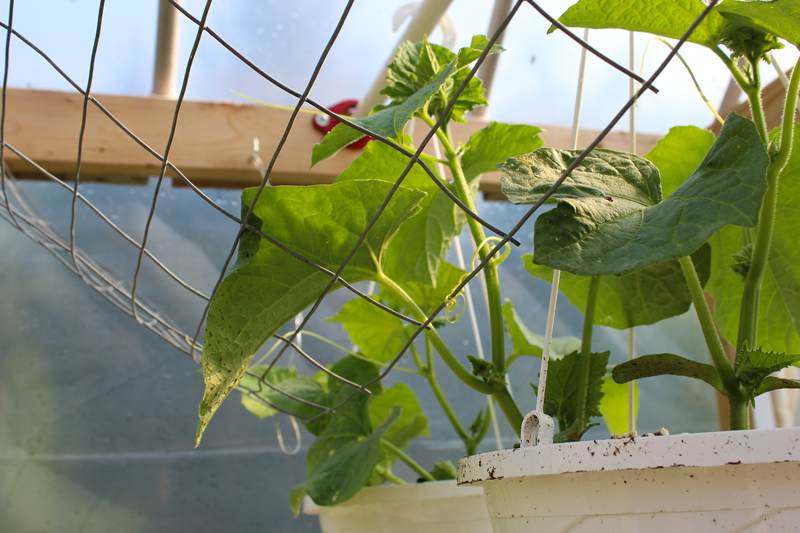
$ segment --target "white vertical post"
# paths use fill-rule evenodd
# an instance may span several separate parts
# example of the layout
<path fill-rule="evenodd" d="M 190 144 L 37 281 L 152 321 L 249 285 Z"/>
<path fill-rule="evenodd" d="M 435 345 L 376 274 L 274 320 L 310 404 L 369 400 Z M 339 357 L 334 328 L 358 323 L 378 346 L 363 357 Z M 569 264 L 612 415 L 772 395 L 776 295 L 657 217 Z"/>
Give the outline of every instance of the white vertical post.
<path fill-rule="evenodd" d="M 633 432 L 636 428 L 635 411 L 635 381 L 633 380 L 628 383 L 628 422 L 629 420 L 628 430 Z M 629 129 L 630 143 L 630 153 L 635 154 L 636 150 L 635 104 L 629 110 L 630 127 Z M 635 70 L 634 37 L 634 32 L 631 30 L 629 38 L 629 68 L 633 73 Z M 635 328 L 631 327 L 629 333 L 628 360 L 632 360 L 635 356 Z M 633 78 L 629 78 L 629 94 L 632 99 L 635 93 L 635 84 Z"/>
<path fill-rule="evenodd" d="M 168 0 L 159 0 L 159 7 L 153 87 L 152 91 L 154 95 L 170 98 L 176 98 L 176 83 L 177 57 L 179 45 L 180 23 L 181 14 Z"/>

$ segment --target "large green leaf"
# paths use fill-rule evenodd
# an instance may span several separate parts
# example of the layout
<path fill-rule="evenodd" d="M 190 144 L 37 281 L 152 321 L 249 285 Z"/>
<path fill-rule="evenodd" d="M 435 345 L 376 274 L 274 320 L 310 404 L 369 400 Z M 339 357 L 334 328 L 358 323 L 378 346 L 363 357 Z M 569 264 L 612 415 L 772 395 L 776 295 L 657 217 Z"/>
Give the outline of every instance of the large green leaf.
<path fill-rule="evenodd" d="M 240 260 L 216 291 L 210 306 L 205 332 L 202 365 L 206 389 L 199 408 L 198 443 L 207 424 L 223 400 L 235 388 L 255 353 L 272 334 L 317 298 L 330 281 L 329 277 L 264 240 L 254 242 L 249 238 L 240 250 Z M 264 233 L 320 265 L 335 271 L 350 252 L 389 192 L 390 184 L 375 180 L 305 187 L 272 187 L 264 189 L 254 211 Z M 414 212 L 424 193 L 400 188 L 353 257 L 343 275 L 350 282 L 373 278 L 384 256 L 386 248 L 401 224 Z M 242 206 L 250 205 L 254 196 L 254 189 L 243 192 Z"/>
<path fill-rule="evenodd" d="M 338 314 L 328 319 L 330 321 L 340 322 L 349 335 L 351 340 L 367 358 L 380 362 L 388 362 L 397 356 L 410 337 L 401 319 L 381 309 L 361 298 L 355 298 L 345 304 Z"/>
<path fill-rule="evenodd" d="M 465 176 L 469 181 L 483 173 L 495 171 L 497 165 L 509 158 L 528 153 L 542 146 L 544 142 L 539 135 L 542 131 L 539 127 L 517 124 L 516 125 L 493 122 L 486 127 L 473 134 L 466 145 L 460 161 Z"/>
<path fill-rule="evenodd" d="M 403 186 L 424 192 L 426 196 L 420 203 L 420 212 L 403 224 L 387 250 L 384 272 L 395 281 L 400 283 L 415 280 L 434 286 L 439 267 L 455 236 L 459 235 L 466 221 L 465 215 L 419 166 L 415 165 L 403 181 Z M 375 179 L 394 183 L 408 164 L 408 157 L 381 143 L 368 143 L 361 155 L 336 179 L 337 183 L 352 180 Z M 427 156 L 423 156 L 431 169 L 435 169 L 435 165 Z"/>
<path fill-rule="evenodd" d="M 434 105 L 443 108 L 467 73 L 459 73 L 478 57 L 488 43 L 486 39 L 479 36 L 472 39 L 472 46 L 461 50 L 447 62 L 440 66 L 431 45 L 422 46 L 418 49 L 413 45 L 402 46 L 399 53 L 410 55 L 403 58 L 402 75 L 408 74 L 415 68 L 414 79 L 409 75 L 395 101 L 366 117 L 351 121 L 377 134 L 401 142 L 403 129 L 407 122 L 430 101 L 434 100 Z M 332 156 L 349 144 L 361 138 L 364 134 L 344 124 L 339 124 L 325 136 L 322 142 L 312 148 L 312 167 L 319 162 Z M 479 104 L 485 103 L 479 81 L 475 78 L 459 100 L 452 113 L 453 118 L 459 119 L 461 114 Z M 423 70 L 418 72 L 410 56 L 416 53 L 418 57 L 421 50 L 426 50 L 426 57 L 423 61 Z M 417 85 L 417 79 L 425 80 L 424 84 Z M 410 87 L 416 88 L 412 94 L 407 94 Z M 503 48 L 494 47 L 492 53 L 500 51 Z M 436 75 L 432 76 L 434 68 L 438 68 Z"/>
<path fill-rule="evenodd" d="M 536 263 L 581 275 L 626 274 L 663 261 L 687 256 L 695 251 L 718 230 L 726 225 L 755 226 L 766 185 L 765 174 L 769 159 L 753 122 L 731 112 L 715 144 L 689 179 L 662 202 L 658 170 L 649 162 L 634 155 L 595 149 L 576 169 L 550 199 L 558 204 L 556 208 L 538 217 L 534 235 L 534 259 Z M 504 193 L 515 203 L 534 203 L 561 175 L 580 152 L 540 149 L 526 156 L 510 159 L 501 166 Z"/>
<path fill-rule="evenodd" d="M 700 164 L 715 142 L 715 135 L 708 130 L 699 128 L 695 126 L 677 126 L 670 129 L 667 135 L 661 139 L 651 151 L 644 155 L 644 158 L 650 161 L 658 168 L 660 175 L 662 194 L 667 197 L 679 188 Z"/>
<path fill-rule="evenodd" d="M 621 329 L 644 325 L 649 325 L 671 317 L 681 315 L 689 310 L 692 300 L 678 260 L 670 260 L 648 266 L 640 270 L 620 276 L 601 276 L 595 315 L 594 324 Z M 591 277 L 574 275 L 567 272 L 562 272 L 559 287 L 573 305 L 585 312 L 586 304 Z M 706 243 L 691 256 L 702 285 L 706 284 L 710 276 L 711 258 L 711 248 Z M 528 254 L 522 257 L 525 268 L 531 275 L 552 283 L 553 268 L 532 263 L 534 255 Z"/>
<path fill-rule="evenodd" d="M 507 357 L 507 367 L 519 356 L 526 356 L 543 357 L 544 336 L 535 334 L 530 331 L 516 312 L 511 301 L 507 299 L 502 309 L 507 330 L 513 345 L 513 350 Z M 581 340 L 575 337 L 551 338 L 550 359 L 558 359 L 580 348 Z"/>
<path fill-rule="evenodd" d="M 709 384 L 724 394 L 725 390 L 721 380 L 715 368 L 711 365 L 690 360 L 677 355 L 666 353 L 659 353 L 638 357 L 615 366 L 612 372 L 613 379 L 618 383 L 626 383 L 632 380 L 663 375 L 674 375 L 699 379 Z"/>
<path fill-rule="evenodd" d="M 599 409 L 608 428 L 610 433 L 615 433 L 620 435 L 630 431 L 629 408 L 629 384 L 617 384 L 610 376 L 605 376 L 603 379 L 602 389 L 603 395 L 599 405 Z M 634 381 L 634 408 L 633 419 L 635 423 L 638 413 L 638 409 L 639 391 L 638 384 Z"/>
<path fill-rule="evenodd" d="M 560 432 L 572 427 L 577 419 L 579 409 L 578 400 L 578 388 L 580 380 L 580 353 L 576 351 L 561 358 L 552 360 L 549 365 L 545 395 L 544 410 L 546 414 L 556 419 L 559 423 Z M 600 407 L 600 402 L 603 395 L 602 385 L 610 351 L 599 353 L 591 353 L 585 413 L 587 418 L 601 416 Z M 576 428 L 581 435 L 585 428 Z"/>
<path fill-rule="evenodd" d="M 298 516 L 304 495 L 308 494 L 316 504 L 325 506 L 338 504 L 348 500 L 364 486 L 383 457 L 380 442 L 384 435 L 400 416 L 401 408 L 396 406 L 381 426 L 373 432 L 366 406 L 370 399 L 362 395 L 354 398 L 339 410 L 343 413 L 329 424 L 309 448 L 307 456 L 308 477 L 305 482 L 291 491 L 290 502 L 295 515 Z"/>
<path fill-rule="evenodd" d="M 612 28 L 644 32 L 671 38 L 680 38 L 706 7 L 700 0 L 581 0 L 568 9 L 558 20 L 566 26 L 598 29 L 603 28 Z M 704 19 L 688 40 L 708 47 L 716 46 L 729 24 L 715 9 Z M 552 27 L 548 32 L 552 32 L 556 28 Z"/>
<path fill-rule="evenodd" d="M 781 175 L 773 238 L 768 261 L 762 284 L 758 326 L 758 344 L 769 350 L 787 353 L 800 353 L 800 242 L 797 231 L 800 226 L 800 135 L 800 126 L 795 125 L 794 144 L 791 156 Z M 741 228 L 722 228 L 710 241 L 713 249 L 712 276 L 706 289 L 716 298 L 715 317 L 726 339 L 736 343 L 743 285 L 741 277 L 730 270 L 731 257 L 741 250 L 744 244 Z M 773 138 L 779 134 L 779 129 L 770 133 Z"/>
<path fill-rule="evenodd" d="M 302 417 L 310 418 L 320 413 L 318 408 L 297 401 L 259 382 L 258 376 L 262 375 L 267 366 L 253 366 L 248 369 L 248 373 L 242 376 L 238 386 L 244 389 L 241 400 L 242 405 L 261 419 L 278 414 L 277 410 L 254 398 L 258 397 L 283 410 Z M 265 376 L 265 380 L 277 388 L 299 398 L 324 406 L 326 391 L 318 381 L 308 377 L 298 376 L 294 368 L 273 367 Z"/>
<path fill-rule="evenodd" d="M 735 24 L 752 27 L 785 39 L 796 46 L 800 46 L 800 1 L 796 0 L 749 1 L 729 0 L 721 3 L 716 9 L 718 13 Z"/>

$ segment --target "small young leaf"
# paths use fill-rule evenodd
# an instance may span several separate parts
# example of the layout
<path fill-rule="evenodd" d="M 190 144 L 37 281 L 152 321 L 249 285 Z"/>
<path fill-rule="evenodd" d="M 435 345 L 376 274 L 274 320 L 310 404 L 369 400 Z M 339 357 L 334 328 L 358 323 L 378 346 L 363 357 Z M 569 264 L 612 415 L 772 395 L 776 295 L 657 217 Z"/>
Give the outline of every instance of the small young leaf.
<path fill-rule="evenodd" d="M 772 352 L 759 349 L 749 349 L 745 346 L 736 356 L 735 369 L 736 377 L 750 390 L 757 390 L 765 378 L 771 374 L 791 365 L 800 360 L 800 354 L 789 354 Z"/>
<path fill-rule="evenodd" d="M 438 461 L 434 463 L 434 466 L 430 473 L 434 479 L 443 481 L 446 480 L 453 480 L 457 479 L 457 470 L 451 461 L 442 458 Z"/>
<path fill-rule="evenodd" d="M 485 381 L 487 381 L 494 377 L 496 373 L 495 363 L 469 355 L 466 356 L 472 367 L 472 374 L 483 379 Z"/>
<path fill-rule="evenodd" d="M 527 328 L 515 310 L 511 301 L 506 299 L 506 303 L 502 307 L 502 312 L 505 319 L 505 324 L 513 345 L 513 350 L 507 357 L 507 367 L 519 356 L 527 356 L 542 357 L 544 342 L 544 336 L 534 334 Z M 551 339 L 550 359 L 558 359 L 580 348 L 581 340 L 575 337 L 563 337 Z"/>
<path fill-rule="evenodd" d="M 599 408 L 601 413 L 610 433 L 622 434 L 630 431 L 629 422 L 629 384 L 618 384 L 609 376 L 604 376 L 602 388 L 603 395 Z M 639 389 L 638 384 L 634 382 L 634 422 L 638 413 Z"/>
<path fill-rule="evenodd" d="M 601 276 L 595 315 L 594 324 L 620 329 L 653 324 L 670 317 L 681 315 L 689 310 L 692 300 L 681 268 L 677 259 L 654 264 L 637 271 L 620 276 Z M 575 275 L 562 271 L 559 288 L 578 309 L 585 311 L 588 287 L 592 277 Z M 702 286 L 709 280 L 711 260 L 711 250 L 709 245 L 703 244 L 691 257 Z M 524 266 L 531 275 L 551 282 L 554 269 L 533 263 L 534 255 L 528 254 L 522 257 Z"/>
<path fill-rule="evenodd" d="M 574 429 L 581 435 L 586 428 L 573 427 L 577 419 L 579 409 L 578 400 L 578 389 L 580 369 L 580 352 L 575 351 L 559 359 L 551 361 L 548 369 L 544 408 L 545 414 L 554 417 L 559 423 L 559 428 L 561 432 Z M 600 402 L 603 395 L 602 388 L 603 379 L 610 352 L 606 351 L 601 353 L 591 353 L 588 386 L 586 398 L 586 418 L 601 416 L 600 407 Z"/>
<path fill-rule="evenodd" d="M 472 423 L 468 428 L 468 430 L 473 438 L 477 437 L 481 430 L 483 426 L 484 422 L 484 412 L 482 408 L 477 414 L 476 417 Z M 488 410 L 487 415 L 488 417 Z"/>
<path fill-rule="evenodd" d="M 612 372 L 612 376 L 615 382 L 621 384 L 637 379 L 662 375 L 674 375 L 695 378 L 703 381 L 714 387 L 721 393 L 726 394 L 723 384 L 716 370 L 712 365 L 696 362 L 677 355 L 666 353 L 661 353 L 642 356 L 615 366 Z"/>
<path fill-rule="evenodd" d="M 699 248 L 718 230 L 726 225 L 755 226 L 766 185 L 765 177 L 769 159 L 753 122 L 731 112 L 714 145 L 690 178 L 662 202 L 658 171 L 650 162 L 633 155 L 601 150 L 594 150 L 572 173 L 551 199 L 558 204 L 556 208 L 539 216 L 535 224 L 534 241 L 534 262 L 580 275 L 626 274 L 656 263 L 687 256 Z M 579 152 L 540 149 L 529 155 L 510 159 L 501 166 L 504 193 L 515 203 L 532 203 L 538 200 L 577 156 Z"/>
<path fill-rule="evenodd" d="M 441 47 L 426 42 L 415 45 L 405 44 L 400 49 L 396 61 L 392 63 L 388 80 L 391 85 L 381 93 L 392 96 L 394 100 L 386 106 L 377 106 L 372 115 L 351 121 L 372 132 L 401 142 L 403 128 L 416 112 L 428 104 L 428 113 L 438 117 L 468 73 L 465 68 L 479 56 L 488 41 L 472 39 L 476 47 L 461 49 L 457 55 Z M 340 150 L 365 135 L 345 124 L 339 124 L 318 144 L 312 149 L 312 167 L 319 162 L 336 154 Z M 486 105 L 480 80 L 473 77 L 451 110 L 451 119 L 463 122 L 463 114 L 478 105 Z M 500 47 L 494 47 L 490 53 L 502 51 Z M 438 67 L 437 63 L 441 66 L 433 77 L 433 68 Z M 408 93 L 413 87 L 414 93 Z"/>

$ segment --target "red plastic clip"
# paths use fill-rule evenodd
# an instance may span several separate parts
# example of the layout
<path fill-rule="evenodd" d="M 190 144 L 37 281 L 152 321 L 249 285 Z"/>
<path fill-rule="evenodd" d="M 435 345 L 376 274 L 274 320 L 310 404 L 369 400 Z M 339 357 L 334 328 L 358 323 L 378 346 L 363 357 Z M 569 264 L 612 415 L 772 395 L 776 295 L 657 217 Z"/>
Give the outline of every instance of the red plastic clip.
<path fill-rule="evenodd" d="M 340 122 L 334 118 L 324 114 L 315 114 L 313 118 L 313 126 L 320 131 L 326 134 L 332 130 Z M 347 115 L 357 108 L 358 100 L 346 100 L 329 107 L 330 110 L 340 115 Z M 366 136 L 348 145 L 349 148 L 359 149 L 365 147 L 368 142 L 375 139 Z"/>

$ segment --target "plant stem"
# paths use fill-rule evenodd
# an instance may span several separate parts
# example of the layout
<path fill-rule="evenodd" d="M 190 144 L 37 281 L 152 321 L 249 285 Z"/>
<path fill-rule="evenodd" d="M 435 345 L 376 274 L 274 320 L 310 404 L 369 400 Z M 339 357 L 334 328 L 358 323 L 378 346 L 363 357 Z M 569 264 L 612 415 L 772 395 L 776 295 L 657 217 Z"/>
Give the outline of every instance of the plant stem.
<path fill-rule="evenodd" d="M 678 260 L 680 264 L 689 289 L 690 295 L 700 322 L 701 328 L 714 365 L 718 373 L 729 398 L 741 395 L 738 379 L 734 375 L 733 369 L 725 354 L 714 324 L 714 321 L 705 298 L 702 287 L 691 259 L 688 255 Z"/>
<path fill-rule="evenodd" d="M 758 347 L 758 318 L 761 287 L 769 256 L 777 206 L 779 177 L 790 156 L 793 142 L 794 120 L 798 90 L 800 86 L 799 61 L 793 72 L 787 92 L 782 125 L 780 151 L 768 167 L 766 179 L 768 188 L 765 194 L 759 215 L 759 222 L 750 265 L 744 285 L 737 342 L 737 351 L 741 350 L 745 343 L 751 348 Z"/>
<path fill-rule="evenodd" d="M 386 480 L 392 483 L 399 485 L 406 484 L 406 482 L 400 478 L 390 472 L 386 471 L 388 472 L 381 472 L 381 476 Z"/>
<path fill-rule="evenodd" d="M 412 344 L 411 349 L 415 360 L 419 366 L 420 372 L 427 380 L 436 398 L 449 421 L 458 435 L 464 443 L 466 448 L 466 455 L 475 455 L 477 446 L 470 435 L 466 432 L 446 398 L 439 385 L 432 365 L 423 366 L 415 347 Z M 430 347 L 430 341 L 426 338 L 426 342 Z"/>
<path fill-rule="evenodd" d="M 586 409 L 591 361 L 591 349 L 593 330 L 593 325 L 600 280 L 600 276 L 593 276 L 590 280 L 589 290 L 588 294 L 583 327 L 580 356 L 580 370 L 579 379 L 577 387 L 578 399 L 578 419 L 577 417 L 579 432 L 585 428 L 587 422 L 586 417 Z"/>
<path fill-rule="evenodd" d="M 749 402 L 745 399 L 739 399 L 735 400 L 729 398 L 729 412 L 730 430 L 745 430 L 750 429 L 749 408 Z"/>
<path fill-rule="evenodd" d="M 491 394 L 495 391 L 492 385 L 475 376 L 459 362 L 441 338 L 435 328 L 425 329 L 425 334 L 450 370 L 466 385 L 483 394 Z M 379 273 L 377 281 L 394 295 L 414 318 L 420 321 L 426 321 L 427 317 L 407 293 L 389 277 Z"/>
<path fill-rule="evenodd" d="M 389 452 L 395 455 L 419 475 L 428 481 L 436 481 L 431 474 L 422 467 L 400 449 L 390 442 L 384 439 L 381 439 L 381 445 L 385 447 Z"/>
<path fill-rule="evenodd" d="M 757 58 L 753 60 L 748 58 L 751 68 L 752 74 L 752 83 L 745 91 L 749 99 L 753 120 L 758 130 L 759 134 L 766 147 L 768 144 L 768 139 L 767 128 L 761 96 L 760 60 Z"/>
<path fill-rule="evenodd" d="M 505 336 L 502 312 L 502 304 L 497 267 L 494 262 L 489 262 L 483 269 L 486 284 L 489 307 L 492 353 L 492 361 L 498 373 L 502 375 L 505 371 Z M 476 211 L 475 202 L 470 189 L 448 131 L 440 128 L 436 134 L 441 143 L 448 162 L 448 166 L 453 174 L 457 197 L 472 211 Z M 471 217 L 467 217 L 467 223 L 476 246 L 480 246 L 478 252 L 482 260 L 486 258 L 490 250 L 489 245 L 484 245 L 486 237 L 482 226 Z M 435 124 L 431 117 L 424 113 L 421 118 L 430 126 Z"/>

